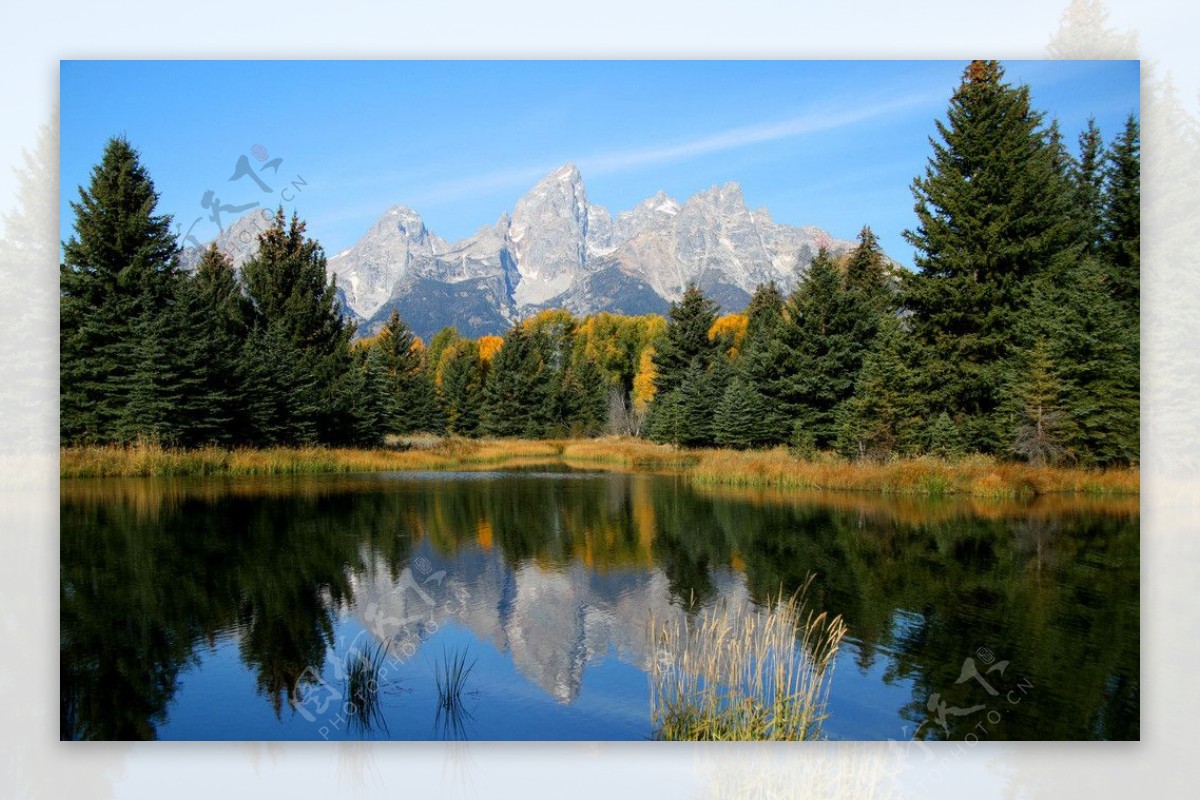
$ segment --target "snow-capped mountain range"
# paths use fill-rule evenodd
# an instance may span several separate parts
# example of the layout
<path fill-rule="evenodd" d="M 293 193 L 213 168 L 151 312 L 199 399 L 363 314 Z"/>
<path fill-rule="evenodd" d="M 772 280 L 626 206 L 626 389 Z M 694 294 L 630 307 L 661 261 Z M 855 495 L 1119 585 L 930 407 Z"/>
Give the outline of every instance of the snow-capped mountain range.
<path fill-rule="evenodd" d="M 512 212 L 458 242 L 448 242 L 426 227 L 418 212 L 400 205 L 387 210 L 353 246 L 329 258 L 328 270 L 335 278 L 348 314 L 360 322 L 360 334 L 376 329 L 395 308 L 422 338 L 450 324 L 469 337 L 502 333 L 513 323 L 545 308 L 565 308 L 580 316 L 602 310 L 627 314 L 664 313 L 693 281 L 727 311 L 741 311 L 757 285 L 773 280 L 786 293 L 799 282 L 822 244 L 835 254 L 847 252 L 855 243 L 834 239 L 817 227 L 792 227 L 774 222 L 766 209 L 748 209 L 738 184 L 730 183 L 703 191 L 681 203 L 661 192 L 615 217 L 604 207 L 589 202 L 579 170 L 568 163 L 547 175 L 517 202 Z M 247 233 L 263 228 L 261 209 L 227 227 L 216 243 L 234 256 L 235 266 L 252 254 L 254 238 Z M 184 264 L 196 262 L 198 252 L 184 253 Z"/>

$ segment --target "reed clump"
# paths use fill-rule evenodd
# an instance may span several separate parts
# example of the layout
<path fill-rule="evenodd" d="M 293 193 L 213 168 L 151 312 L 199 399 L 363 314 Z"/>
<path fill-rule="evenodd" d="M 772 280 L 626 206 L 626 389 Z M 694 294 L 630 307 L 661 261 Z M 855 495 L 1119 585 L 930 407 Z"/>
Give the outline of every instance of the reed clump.
<path fill-rule="evenodd" d="M 841 617 L 809 611 L 800 593 L 767 609 L 747 610 L 724 604 L 702 611 L 694 620 L 679 619 L 660 625 L 652 623 L 657 653 L 651 667 L 651 713 L 656 740 L 818 740 L 826 711 L 835 658 L 847 628 Z"/>
<path fill-rule="evenodd" d="M 385 641 L 365 650 L 354 649 L 346 659 L 343 694 L 347 701 L 345 708 L 347 714 L 348 726 L 365 734 L 380 728 L 387 732 L 386 720 L 382 710 L 381 695 L 382 670 L 387 657 L 389 642 Z"/>
<path fill-rule="evenodd" d="M 472 659 L 468 662 L 468 649 L 457 650 L 451 655 L 443 648 L 443 653 L 435 668 L 435 681 L 438 698 L 438 707 L 435 719 L 435 728 L 444 740 L 457 740 L 466 739 L 467 723 L 473 718 L 466 706 L 463 698 L 467 682 L 473 670 L 477 660 Z"/>
<path fill-rule="evenodd" d="M 465 649 L 455 651 L 452 656 L 444 652 L 435 670 L 435 681 L 440 707 L 448 712 L 452 712 L 463 709 L 463 693 L 468 679 L 475 665 L 476 660 L 467 661 L 468 654 Z"/>
<path fill-rule="evenodd" d="M 964 495 L 988 498 L 1008 498 L 1068 492 L 1093 495 L 1116 494 L 1139 494 L 1140 474 L 1137 468 L 1116 468 L 1105 470 L 1088 470 L 1064 467 L 1035 467 L 1022 463 L 1004 462 L 989 456 L 977 455 L 955 459 L 946 459 L 928 456 L 901 458 L 881 462 L 853 461 L 829 454 L 818 454 L 808 459 L 796 458 L 782 448 L 763 451 L 697 450 L 697 462 L 686 473 L 697 484 L 813 490 L 863 490 L 904 495 Z"/>

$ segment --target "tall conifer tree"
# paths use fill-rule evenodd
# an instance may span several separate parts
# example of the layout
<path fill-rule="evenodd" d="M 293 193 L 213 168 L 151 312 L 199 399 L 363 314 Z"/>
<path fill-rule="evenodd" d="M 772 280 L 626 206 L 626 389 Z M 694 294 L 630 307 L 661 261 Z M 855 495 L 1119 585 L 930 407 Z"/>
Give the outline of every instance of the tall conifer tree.
<path fill-rule="evenodd" d="M 653 357 L 656 373 L 655 383 L 658 392 L 663 393 L 679 388 L 685 372 L 691 368 L 693 361 L 699 359 L 701 370 L 707 370 L 718 350 L 717 345 L 709 339 L 709 331 L 717 318 L 718 306 L 716 302 L 706 297 L 696 285 L 689 283 L 679 303 L 673 303 L 669 312 L 666 332 Z"/>
<path fill-rule="evenodd" d="M 719 344 L 708 337 L 717 318 L 718 304 L 704 295 L 695 284 L 689 284 L 679 302 L 672 304 L 669 314 L 667 328 L 653 356 L 656 392 L 647 423 L 650 436 L 659 441 L 695 446 L 713 442 L 713 415 L 724 391 L 724 385 L 728 375 L 726 360 Z"/>
<path fill-rule="evenodd" d="M 134 438 L 141 432 L 137 420 L 161 416 L 149 411 L 167 401 L 156 396 L 158 389 L 139 366 L 138 355 L 149 355 L 139 338 L 154 334 L 158 319 L 172 303 L 177 277 L 178 247 L 170 230 L 171 216 L 155 214 L 158 194 L 134 147 L 122 137 L 108 141 L 101 161 L 93 169 L 88 188 L 79 187 L 79 201 L 70 203 L 75 215 L 74 233 L 64 245 L 64 258 L 60 268 L 60 433 L 63 441 L 109 441 Z M 136 391 L 139 405 L 150 417 L 137 413 L 131 416 L 128 407 Z"/>
<path fill-rule="evenodd" d="M 277 211 L 272 225 L 259 236 L 259 252 L 242 266 L 242 278 L 251 306 L 251 317 L 262 338 L 283 338 L 299 364 L 276 364 L 273 368 L 287 372 L 297 367 L 310 377 L 316 403 L 304 402 L 303 407 L 315 409 L 314 423 L 318 440 L 330 443 L 349 444 L 376 439 L 377 432 L 365 432 L 354 425 L 354 405 L 359 402 L 348 375 L 352 367 L 348 344 L 355 330 L 341 316 L 336 298 L 336 286 L 326 273 L 326 258 L 320 244 L 305 235 L 306 225 L 294 213 L 288 222 L 281 207 Z M 260 363 L 254 367 L 259 371 L 273 369 L 272 365 Z"/>
<path fill-rule="evenodd" d="M 825 447 L 834 440 L 834 409 L 852 393 L 862 349 L 853 339 L 852 332 L 856 324 L 855 305 L 845 287 L 843 273 L 827 250 L 822 248 L 814 259 L 804 280 L 789 297 L 774 360 L 777 366 L 777 375 L 766 390 L 792 430 L 797 426 L 807 431 L 818 447 Z"/>
<path fill-rule="evenodd" d="M 1080 246 L 1062 171 L 1061 152 L 1042 125 L 1042 115 L 1031 108 L 1028 87 L 1009 86 L 997 61 L 974 61 L 966 68 L 961 83 L 951 99 L 946 122 L 937 121 L 939 141 L 931 140 L 933 153 L 924 175 L 913 181 L 918 226 L 904 235 L 915 246 L 917 272 L 906 281 L 905 303 L 912 313 L 912 330 L 931 358 L 925 369 L 925 388 L 934 407 L 960 418 L 969 448 L 996 452 L 1005 446 L 1006 428 L 998 410 L 1003 390 L 1006 361 L 1012 352 L 1014 331 L 1026 308 L 1033 278 L 1045 272 L 1065 269 L 1077 257 Z"/>
<path fill-rule="evenodd" d="M 509 330 L 500 349 L 493 359 L 483 391 L 483 404 L 480 421 L 482 433 L 493 436 L 514 436 L 537 437 L 543 435 L 553 387 L 551 370 L 546 361 L 544 334 L 529 332 L 524 325 L 518 324 Z"/>
<path fill-rule="evenodd" d="M 1124 306 L 1135 325 L 1139 315 L 1140 299 L 1140 124 L 1137 118 L 1131 115 L 1110 150 L 1105 167 L 1105 193 L 1103 213 L 1104 244 L 1103 251 L 1111 267 L 1114 297 Z"/>
<path fill-rule="evenodd" d="M 439 402 L 447 433 L 460 436 L 476 436 L 479 432 L 485 375 L 477 342 L 459 339 L 445 346 L 441 366 L 441 381 L 438 391 Z"/>
<path fill-rule="evenodd" d="M 770 389 L 780 368 L 776 361 L 779 356 L 778 342 L 783 322 L 784 300 L 775 283 L 758 286 L 747 308 L 747 327 L 741 354 L 737 362 L 735 372 L 742 380 L 742 386 L 755 397 L 736 403 L 745 405 L 760 415 L 754 429 L 754 439 L 761 444 L 785 442 L 790 432 L 790 423 L 787 416 L 770 393 Z"/>
<path fill-rule="evenodd" d="M 1100 254 L 1104 236 L 1104 212 L 1106 152 L 1101 134 L 1094 118 L 1090 118 L 1087 127 L 1079 136 L 1079 158 L 1072 163 L 1071 174 L 1073 189 L 1073 204 L 1079 220 L 1081 235 L 1085 242 L 1085 252 L 1094 256 Z"/>

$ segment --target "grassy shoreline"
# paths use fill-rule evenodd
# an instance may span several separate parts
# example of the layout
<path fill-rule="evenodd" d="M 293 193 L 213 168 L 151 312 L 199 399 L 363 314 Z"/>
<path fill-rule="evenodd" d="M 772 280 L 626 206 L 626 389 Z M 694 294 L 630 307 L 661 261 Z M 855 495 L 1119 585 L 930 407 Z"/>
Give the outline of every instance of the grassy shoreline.
<path fill-rule="evenodd" d="M 639 471 L 670 471 L 699 485 L 792 490 L 853 490 L 908 495 L 964 495 L 976 497 L 1016 497 L 1063 493 L 1098 495 L 1136 495 L 1141 491 L 1138 468 L 1095 470 L 1037 467 L 977 455 L 956 460 L 919 457 L 880 463 L 854 462 L 823 454 L 809 460 L 797 459 L 781 448 L 765 451 L 683 450 L 638 439 L 616 437 L 590 440 L 413 439 L 404 448 L 352 449 L 316 447 L 250 449 L 205 448 L 184 451 L 151 445 L 63 447 L 60 454 L 60 478 L 202 476 L 247 476 L 489 469 L 561 464 Z"/>

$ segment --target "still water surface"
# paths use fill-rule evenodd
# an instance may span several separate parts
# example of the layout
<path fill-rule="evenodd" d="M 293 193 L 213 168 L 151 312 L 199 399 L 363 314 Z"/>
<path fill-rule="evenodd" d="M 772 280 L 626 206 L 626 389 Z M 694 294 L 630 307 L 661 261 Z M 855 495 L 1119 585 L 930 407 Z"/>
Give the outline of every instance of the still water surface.
<path fill-rule="evenodd" d="M 114 479 L 61 482 L 61 736 L 65 739 L 289 740 L 294 739 L 643 739 L 652 736 L 649 706 L 649 625 L 717 604 L 760 605 L 797 589 L 812 572 L 811 604 L 844 617 L 850 629 L 836 665 L 824 735 L 833 739 L 1137 739 L 1139 735 L 1139 515 L 1137 498 L 1109 501 L 1057 498 L 989 503 L 840 493 L 808 494 L 697 488 L 677 476 L 535 471 L 184 480 Z M 375 715 L 347 715 L 348 665 L 386 639 Z M 473 667 L 464 682 L 460 714 L 441 713 L 435 679 L 459 654 Z"/>

